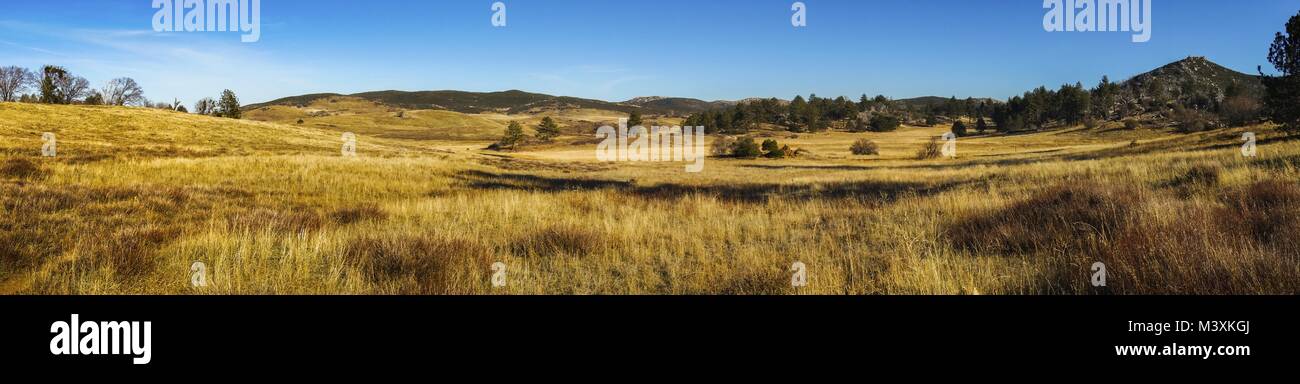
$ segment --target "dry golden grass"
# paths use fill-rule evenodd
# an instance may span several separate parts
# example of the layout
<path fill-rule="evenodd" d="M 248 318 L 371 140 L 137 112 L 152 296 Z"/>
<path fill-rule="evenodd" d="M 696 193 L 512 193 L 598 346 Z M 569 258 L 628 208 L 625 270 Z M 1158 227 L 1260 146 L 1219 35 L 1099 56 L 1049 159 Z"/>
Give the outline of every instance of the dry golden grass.
<path fill-rule="evenodd" d="M 359 158 L 339 157 L 337 131 L 319 126 L 226 120 L 130 108 L 45 106 L 4 103 L 0 111 L 0 293 L 316 294 L 1134 294 L 1296 294 L 1300 283 L 1300 142 L 1284 139 L 1270 127 L 1249 127 L 1260 135 L 1259 158 L 1244 159 L 1238 154 L 1240 129 L 1181 135 L 1153 131 L 1073 130 L 961 139 L 957 159 L 912 160 L 919 145 L 944 129 L 906 127 L 895 133 L 823 133 L 776 140 L 813 152 L 809 157 L 779 160 L 708 159 L 701 174 L 684 173 L 682 163 L 595 163 L 591 146 L 559 146 L 515 154 L 482 153 L 463 141 L 409 140 L 362 135 Z M 39 158 L 41 131 L 58 132 L 60 157 Z M 851 156 L 849 145 L 861 137 L 880 144 L 880 156 Z M 1089 266 L 1099 261 L 1109 266 L 1108 288 L 1091 288 Z M 791 288 L 789 268 L 796 260 L 808 265 L 808 286 Z M 191 287 L 190 265 L 206 263 L 208 287 Z M 507 286 L 493 288 L 491 266 L 498 261 L 507 265 Z"/>

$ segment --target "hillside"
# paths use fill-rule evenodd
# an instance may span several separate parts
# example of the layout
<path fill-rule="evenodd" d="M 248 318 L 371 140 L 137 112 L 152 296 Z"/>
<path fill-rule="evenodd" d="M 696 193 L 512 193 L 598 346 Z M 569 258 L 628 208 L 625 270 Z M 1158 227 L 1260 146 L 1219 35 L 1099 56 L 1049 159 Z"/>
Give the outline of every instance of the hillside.
<path fill-rule="evenodd" d="M 714 101 L 710 102 L 692 98 L 670 97 L 639 97 L 620 103 L 627 105 L 633 105 L 641 107 L 648 111 L 683 115 L 707 110 L 735 105 L 737 102 L 727 101 Z"/>
<path fill-rule="evenodd" d="M 498 140 L 511 121 L 521 123 L 529 134 L 546 116 L 554 119 L 566 134 L 590 134 L 596 126 L 603 124 L 616 124 L 619 118 L 628 117 L 624 112 L 595 108 L 540 108 L 530 110 L 526 113 L 486 112 L 480 113 L 467 113 L 441 109 L 407 109 L 361 97 L 323 94 L 312 100 L 298 99 L 287 105 L 266 105 L 246 110 L 244 115 L 245 119 L 308 127 L 338 132 L 353 132 L 357 134 L 389 139 L 485 142 Z M 658 117 L 655 121 L 673 121 Z"/>
<path fill-rule="evenodd" d="M 340 134 L 329 130 L 256 121 L 228 119 L 144 108 L 93 106 L 69 106 L 15 103 L 0 103 L 0 137 L 6 138 L 0 145 L 0 154 L 15 156 L 28 156 L 40 153 L 42 132 L 51 132 L 56 135 L 59 158 L 70 161 L 90 161 L 118 157 L 161 156 L 194 157 L 261 154 L 337 154 L 341 144 Z M 361 149 L 369 151 L 397 152 L 415 149 L 401 143 L 368 138 L 359 143 Z"/>
<path fill-rule="evenodd" d="M 636 106 L 620 104 L 597 100 L 563 96 L 555 96 L 515 90 L 485 93 L 447 90 L 410 92 L 389 90 L 343 95 L 330 93 L 295 96 L 283 98 L 264 103 L 248 105 L 244 109 L 255 109 L 268 106 L 305 106 L 319 99 L 342 96 L 354 97 L 405 109 L 422 110 L 428 109 L 443 110 L 465 113 L 532 113 L 549 110 L 580 109 L 591 109 L 615 111 L 626 113 L 641 109 Z"/>
<path fill-rule="evenodd" d="M 1264 86 L 1257 76 L 1239 72 L 1222 66 L 1203 57 L 1190 57 L 1166 65 L 1148 72 L 1137 75 L 1121 83 L 1133 100 L 1142 103 L 1150 102 L 1156 97 L 1171 101 L 1178 101 L 1188 104 L 1202 104 L 1212 101 L 1222 101 L 1230 91 L 1249 96 L 1258 97 L 1264 93 Z"/>

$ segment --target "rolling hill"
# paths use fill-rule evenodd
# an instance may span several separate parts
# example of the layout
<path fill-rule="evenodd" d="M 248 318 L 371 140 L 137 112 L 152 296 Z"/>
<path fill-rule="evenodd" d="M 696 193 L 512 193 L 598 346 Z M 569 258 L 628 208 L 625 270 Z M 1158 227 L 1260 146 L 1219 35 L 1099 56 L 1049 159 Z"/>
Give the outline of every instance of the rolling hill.
<path fill-rule="evenodd" d="M 0 146 L 0 154 L 24 157 L 40 153 L 42 133 L 49 132 L 56 134 L 59 158 L 71 161 L 96 161 L 107 158 L 128 157 L 200 157 L 263 154 L 338 154 L 341 138 L 339 132 L 308 126 L 298 126 L 257 121 L 228 119 L 147 108 L 96 106 L 68 106 L 20 103 L 0 103 L 0 137 L 7 138 Z M 360 145 L 369 152 L 398 152 L 415 149 L 414 145 L 379 139 L 368 139 Z"/>
<path fill-rule="evenodd" d="M 1149 102 L 1158 91 L 1162 96 L 1171 100 L 1196 103 L 1198 98 L 1202 102 L 1210 100 L 1221 101 L 1231 91 L 1250 96 L 1258 97 L 1264 93 L 1264 87 L 1258 76 L 1243 73 L 1224 67 L 1205 58 L 1195 56 L 1174 62 L 1148 72 L 1137 75 L 1125 81 L 1121 84 L 1135 100 Z"/>
<path fill-rule="evenodd" d="M 737 102 L 729 101 L 714 101 L 710 102 L 692 98 L 670 97 L 639 97 L 620 103 L 626 105 L 633 105 L 641 107 L 645 110 L 662 113 L 666 112 L 672 114 L 687 114 L 734 105 Z"/>

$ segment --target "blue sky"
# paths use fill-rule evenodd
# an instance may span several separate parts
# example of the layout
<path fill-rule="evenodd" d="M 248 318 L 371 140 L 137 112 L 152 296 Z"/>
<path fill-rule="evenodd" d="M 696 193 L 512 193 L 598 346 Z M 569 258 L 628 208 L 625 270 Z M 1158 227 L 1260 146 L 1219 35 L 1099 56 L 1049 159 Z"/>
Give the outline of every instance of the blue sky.
<path fill-rule="evenodd" d="M 61 65 L 99 85 L 113 77 L 134 77 L 154 101 L 178 98 L 187 104 L 230 87 L 247 103 L 314 92 L 350 93 L 385 89 L 494 91 L 512 89 L 618 101 L 646 95 L 695 97 L 708 100 L 817 94 L 821 96 L 880 94 L 898 98 L 928 95 L 1004 98 L 1033 87 L 1082 81 L 1092 86 L 1103 74 L 1119 80 L 1191 55 L 1207 57 L 1230 68 L 1250 73 L 1263 64 L 1271 38 L 1300 7 L 1300 0 L 1154 0 L 1153 38 L 1146 44 L 1131 43 L 1131 33 L 1044 32 L 1042 0 L 806 0 L 808 27 L 794 29 L 790 22 L 792 0 L 507 0 L 507 27 L 493 28 L 491 0 L 321 0 L 315 1 L 261 0 L 261 41 L 241 44 L 238 32 L 154 33 L 152 0 L 10 0 L 0 14 L 0 65 L 35 67 L 49 63 Z"/>

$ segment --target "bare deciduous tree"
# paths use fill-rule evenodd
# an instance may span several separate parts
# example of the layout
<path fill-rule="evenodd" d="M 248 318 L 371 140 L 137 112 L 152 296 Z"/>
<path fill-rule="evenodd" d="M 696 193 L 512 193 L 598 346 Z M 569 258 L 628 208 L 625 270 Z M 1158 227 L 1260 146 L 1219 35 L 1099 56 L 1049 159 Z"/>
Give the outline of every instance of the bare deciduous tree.
<path fill-rule="evenodd" d="M 111 80 L 104 86 L 101 92 L 104 98 L 104 103 L 108 105 L 122 106 L 129 105 L 141 105 L 144 101 L 144 93 L 142 88 L 133 79 L 124 77 Z"/>
<path fill-rule="evenodd" d="M 35 77 L 33 73 L 25 68 L 14 66 L 0 67 L 0 101 L 9 102 L 17 100 L 19 96 L 28 86 L 34 82 Z"/>
<path fill-rule="evenodd" d="M 194 113 L 202 115 L 213 115 L 216 108 L 216 102 L 211 98 L 204 98 L 196 102 L 194 109 Z"/>
<path fill-rule="evenodd" d="M 65 73 L 61 76 L 57 76 L 52 79 L 62 98 L 61 103 L 66 104 L 71 104 L 76 101 L 80 100 L 89 94 L 90 87 L 89 81 L 84 78 Z"/>

